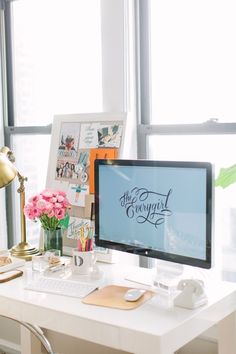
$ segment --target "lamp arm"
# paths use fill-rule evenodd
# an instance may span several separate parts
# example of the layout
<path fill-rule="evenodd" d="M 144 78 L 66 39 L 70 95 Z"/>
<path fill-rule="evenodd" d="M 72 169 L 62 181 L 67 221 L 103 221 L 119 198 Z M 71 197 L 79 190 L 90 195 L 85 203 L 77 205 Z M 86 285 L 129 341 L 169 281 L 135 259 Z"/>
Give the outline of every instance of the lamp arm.
<path fill-rule="evenodd" d="M 15 162 L 15 157 L 13 152 L 6 146 L 5 146 L 1 148 L 0 151 L 2 153 L 6 155 L 10 162 Z"/>
<path fill-rule="evenodd" d="M 18 193 L 21 193 L 25 191 L 25 189 L 24 182 L 28 180 L 28 178 L 23 176 L 17 171 L 17 174 L 18 180 L 20 184 L 19 188 L 17 190 Z"/>
<path fill-rule="evenodd" d="M 19 172 L 17 172 L 17 176 L 20 184 L 19 188 L 17 190 L 18 193 L 20 193 L 20 210 L 21 228 L 21 243 L 26 243 L 26 224 L 24 212 L 25 200 L 25 189 L 24 182 L 27 181 L 27 177 L 22 176 Z"/>

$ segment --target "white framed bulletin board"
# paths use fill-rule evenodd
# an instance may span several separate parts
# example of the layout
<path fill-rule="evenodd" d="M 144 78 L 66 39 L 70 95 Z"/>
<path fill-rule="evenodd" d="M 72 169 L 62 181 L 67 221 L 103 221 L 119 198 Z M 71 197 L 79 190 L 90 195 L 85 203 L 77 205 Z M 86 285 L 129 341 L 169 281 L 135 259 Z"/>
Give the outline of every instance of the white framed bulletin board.
<path fill-rule="evenodd" d="M 126 119 L 126 114 L 106 113 L 87 113 L 85 114 L 80 114 L 58 115 L 54 117 L 52 128 L 51 142 L 46 185 L 47 188 L 60 189 L 67 193 L 67 196 L 72 206 L 70 213 L 70 223 L 68 229 L 65 233 L 63 241 L 63 252 L 70 255 L 72 248 L 76 247 L 79 230 L 84 224 L 90 226 L 94 223 L 92 214 L 94 199 L 94 169 L 93 167 L 95 158 L 115 158 L 122 157 Z M 109 259 L 108 250 L 100 253 L 106 255 L 105 259 Z"/>

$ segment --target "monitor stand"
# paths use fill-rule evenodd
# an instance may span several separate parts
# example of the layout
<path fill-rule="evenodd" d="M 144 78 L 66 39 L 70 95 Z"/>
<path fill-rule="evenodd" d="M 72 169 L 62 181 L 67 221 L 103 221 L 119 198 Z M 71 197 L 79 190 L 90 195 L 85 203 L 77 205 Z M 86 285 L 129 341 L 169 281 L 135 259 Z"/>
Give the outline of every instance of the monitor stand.
<path fill-rule="evenodd" d="M 165 261 L 159 260 L 155 260 L 155 266 L 152 268 L 144 268 L 140 267 L 135 269 L 135 271 L 131 272 L 125 276 L 125 279 L 134 282 L 145 285 L 150 286 L 157 288 L 163 292 L 167 292 L 168 293 L 173 291 L 171 290 L 176 290 L 179 281 L 182 277 L 184 270 L 184 265 Z"/>
<path fill-rule="evenodd" d="M 184 271 L 184 265 L 176 263 L 165 261 L 157 260 L 155 271 L 153 278 L 153 286 L 165 292 L 169 293 L 176 290 L 178 284 L 183 275 Z"/>

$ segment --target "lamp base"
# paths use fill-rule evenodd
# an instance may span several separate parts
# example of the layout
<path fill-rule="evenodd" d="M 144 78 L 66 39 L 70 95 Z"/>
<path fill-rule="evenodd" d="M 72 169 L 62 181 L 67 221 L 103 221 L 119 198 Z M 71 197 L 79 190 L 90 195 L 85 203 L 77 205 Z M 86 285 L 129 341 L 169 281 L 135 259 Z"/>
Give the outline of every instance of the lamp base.
<path fill-rule="evenodd" d="M 11 248 L 10 252 L 13 257 L 15 257 L 23 259 L 27 261 L 30 261 L 34 255 L 40 255 L 41 253 L 39 250 L 31 246 L 29 243 L 25 242 L 20 242 L 19 244 Z"/>

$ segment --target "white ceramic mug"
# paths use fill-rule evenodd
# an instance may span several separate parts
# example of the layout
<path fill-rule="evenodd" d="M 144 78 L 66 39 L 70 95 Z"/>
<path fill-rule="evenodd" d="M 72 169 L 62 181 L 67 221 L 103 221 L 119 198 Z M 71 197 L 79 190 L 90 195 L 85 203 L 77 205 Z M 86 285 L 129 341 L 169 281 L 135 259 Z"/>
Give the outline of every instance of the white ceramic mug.
<path fill-rule="evenodd" d="M 96 261 L 96 256 L 94 252 L 95 251 L 87 251 L 81 252 L 83 251 L 78 251 L 77 249 L 73 249 L 72 253 L 73 259 L 73 271 L 77 274 L 83 275 L 87 275 L 92 271 Z"/>

